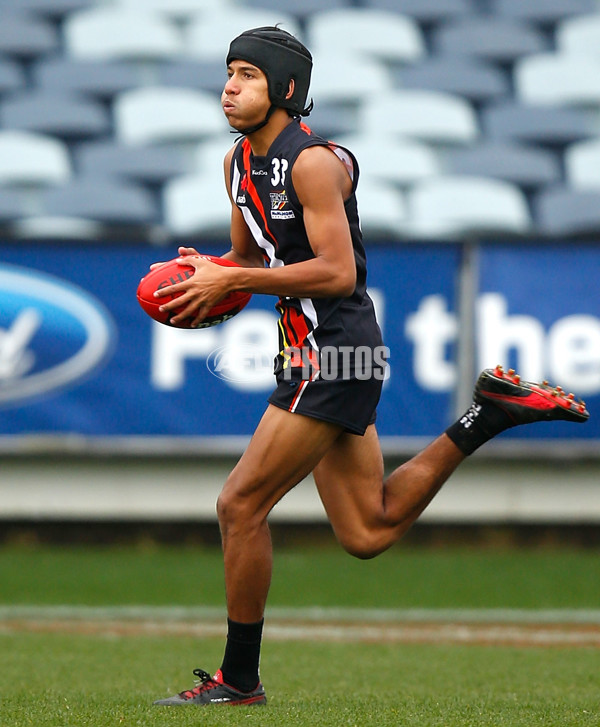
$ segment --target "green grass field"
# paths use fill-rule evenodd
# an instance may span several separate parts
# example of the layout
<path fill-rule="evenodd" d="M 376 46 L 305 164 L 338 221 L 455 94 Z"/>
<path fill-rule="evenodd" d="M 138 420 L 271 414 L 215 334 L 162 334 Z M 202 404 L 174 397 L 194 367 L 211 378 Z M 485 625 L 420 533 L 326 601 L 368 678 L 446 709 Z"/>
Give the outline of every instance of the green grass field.
<path fill-rule="evenodd" d="M 119 548 L 0 548 L 0 722 L 3 727 L 41 726 L 72 727 L 203 725 L 311 725 L 478 727 L 488 725 L 563 727 L 600 724 L 600 558 L 596 550 L 544 549 L 414 549 L 398 547 L 374 561 L 359 562 L 330 547 L 277 551 L 270 607 L 274 622 L 288 624 L 281 616 L 288 608 L 307 628 L 288 637 L 266 630 L 261 672 L 270 702 L 266 708 L 153 708 L 152 700 L 193 685 L 192 668 L 217 669 L 222 654 L 223 636 L 185 633 L 190 616 L 211 621 L 218 632 L 222 625 L 223 584 L 219 551 L 192 547 L 127 547 Z M 488 609 L 502 609 L 518 619 L 552 614 L 558 623 L 547 624 L 543 633 L 563 633 L 561 622 L 582 616 L 582 630 L 593 638 L 588 642 L 486 643 L 479 638 L 463 643 L 443 635 L 418 643 L 393 636 L 409 614 L 422 613 L 435 621 L 438 609 L 454 609 L 457 619 L 489 614 Z M 361 638 L 327 637 L 334 620 L 362 623 L 364 614 L 385 616 L 377 636 Z M 183 607 L 186 615 L 178 629 L 169 634 L 172 607 Z M 122 618 L 127 606 L 153 617 L 142 629 L 137 617 Z M 308 618 L 317 606 L 327 615 L 325 624 Z M 452 624 L 459 638 L 467 623 Z M 66 616 L 57 617 L 57 607 L 71 607 Z"/>

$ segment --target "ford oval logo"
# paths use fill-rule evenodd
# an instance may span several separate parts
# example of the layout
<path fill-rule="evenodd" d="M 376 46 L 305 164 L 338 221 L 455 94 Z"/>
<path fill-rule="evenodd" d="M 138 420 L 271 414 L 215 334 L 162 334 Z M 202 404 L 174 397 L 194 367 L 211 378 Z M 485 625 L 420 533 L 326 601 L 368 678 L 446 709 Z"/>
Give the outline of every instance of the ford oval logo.
<path fill-rule="evenodd" d="M 0 265 L 0 405 L 10 404 L 72 386 L 105 362 L 112 349 L 114 326 L 112 319 L 101 303 L 85 291 L 68 282 L 50 275 L 10 265 Z"/>

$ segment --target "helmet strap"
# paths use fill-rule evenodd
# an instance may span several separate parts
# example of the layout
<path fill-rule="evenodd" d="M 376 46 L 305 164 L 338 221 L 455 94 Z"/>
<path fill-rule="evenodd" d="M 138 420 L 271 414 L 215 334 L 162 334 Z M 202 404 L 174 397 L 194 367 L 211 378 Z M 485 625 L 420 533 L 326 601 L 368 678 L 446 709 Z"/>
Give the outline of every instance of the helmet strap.
<path fill-rule="evenodd" d="M 245 129 L 238 130 L 234 129 L 229 132 L 232 133 L 241 134 L 241 137 L 246 136 L 255 132 L 266 126 L 269 121 L 271 116 L 277 107 L 275 105 L 271 105 L 267 112 L 264 120 L 252 126 Z"/>

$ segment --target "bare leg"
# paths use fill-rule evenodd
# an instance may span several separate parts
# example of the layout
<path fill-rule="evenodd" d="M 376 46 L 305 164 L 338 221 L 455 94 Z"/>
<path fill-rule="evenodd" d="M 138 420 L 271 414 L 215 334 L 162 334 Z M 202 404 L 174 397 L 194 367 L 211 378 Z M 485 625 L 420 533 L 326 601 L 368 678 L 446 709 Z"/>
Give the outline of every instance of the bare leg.
<path fill-rule="evenodd" d="M 407 531 L 465 457 L 446 435 L 441 435 L 420 453 L 396 469 L 383 482 L 383 461 L 375 427 L 370 425 L 364 437 L 344 433 L 334 443 L 315 469 L 314 474 L 319 493 L 337 537 L 344 548 L 357 557 L 370 558 L 390 547 Z"/>
<path fill-rule="evenodd" d="M 272 549 L 267 517 L 272 508 L 286 493 L 311 472 L 341 433 L 341 427 L 269 406 L 264 415 L 246 451 L 229 477 L 219 498 L 218 511 L 223 543 L 227 604 L 229 618 L 246 624 L 262 619 L 270 583 L 272 566 Z"/>

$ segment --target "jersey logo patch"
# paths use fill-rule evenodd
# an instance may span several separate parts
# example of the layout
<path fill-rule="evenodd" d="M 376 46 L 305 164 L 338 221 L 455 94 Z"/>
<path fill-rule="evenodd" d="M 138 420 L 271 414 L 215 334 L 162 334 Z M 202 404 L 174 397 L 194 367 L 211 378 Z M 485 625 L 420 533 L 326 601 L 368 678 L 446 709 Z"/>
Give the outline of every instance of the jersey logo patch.
<path fill-rule="evenodd" d="M 236 202 L 239 204 L 246 204 L 246 198 L 245 194 L 248 189 L 248 183 L 247 174 L 245 171 L 241 181 L 239 187 L 241 194 L 238 194 Z"/>
<path fill-rule="evenodd" d="M 270 192 L 271 206 L 271 218 L 275 220 L 280 220 L 293 219 L 295 215 L 292 209 L 285 209 L 289 201 L 285 190 L 281 192 Z"/>

